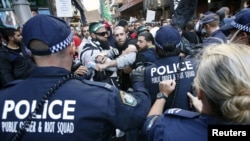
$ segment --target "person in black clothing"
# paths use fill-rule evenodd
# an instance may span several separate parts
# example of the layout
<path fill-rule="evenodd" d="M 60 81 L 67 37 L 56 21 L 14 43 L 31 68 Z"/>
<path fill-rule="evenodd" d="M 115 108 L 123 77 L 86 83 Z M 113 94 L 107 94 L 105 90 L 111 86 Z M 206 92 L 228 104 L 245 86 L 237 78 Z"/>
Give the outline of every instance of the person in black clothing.
<path fill-rule="evenodd" d="M 135 61 L 131 67 L 134 69 L 138 68 L 137 67 L 150 65 L 150 64 L 154 62 L 158 59 L 155 49 L 154 43 L 154 39 L 153 35 L 149 32 L 143 32 L 139 34 L 137 40 L 137 44 L 138 52 L 136 56 L 136 60 Z"/>
<path fill-rule="evenodd" d="M 26 48 L 22 45 L 22 36 L 20 32 L 17 29 L 13 28 L 5 28 L 3 32 L 3 37 L 6 41 L 7 44 L 5 45 L 0 48 L 0 79 L 1 85 L 4 86 L 10 83 L 15 83 L 12 81 L 17 80 L 21 80 L 27 78 L 34 67 L 35 65 L 31 58 L 27 52 Z"/>

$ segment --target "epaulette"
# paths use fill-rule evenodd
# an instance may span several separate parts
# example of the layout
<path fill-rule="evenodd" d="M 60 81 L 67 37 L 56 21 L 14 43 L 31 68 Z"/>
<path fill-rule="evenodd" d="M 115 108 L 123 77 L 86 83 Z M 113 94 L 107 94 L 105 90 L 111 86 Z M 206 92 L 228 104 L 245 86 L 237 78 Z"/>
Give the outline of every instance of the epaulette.
<path fill-rule="evenodd" d="M 176 116 L 188 118 L 194 118 L 199 116 L 200 114 L 201 113 L 189 111 L 177 108 L 172 108 L 167 110 L 164 112 L 165 117 L 167 115 L 169 115 Z"/>
<path fill-rule="evenodd" d="M 114 89 L 116 88 L 111 85 L 107 83 L 94 81 L 84 80 L 82 80 L 82 82 L 92 86 L 96 86 L 101 87 L 106 89 L 107 90 L 112 91 L 116 90 Z"/>

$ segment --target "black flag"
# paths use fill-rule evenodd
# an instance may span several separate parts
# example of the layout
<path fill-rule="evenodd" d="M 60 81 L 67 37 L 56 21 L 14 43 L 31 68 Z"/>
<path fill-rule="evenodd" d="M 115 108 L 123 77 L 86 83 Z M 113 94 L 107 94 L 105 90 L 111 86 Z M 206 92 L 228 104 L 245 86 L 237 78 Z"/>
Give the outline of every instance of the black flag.
<path fill-rule="evenodd" d="M 198 0 L 172 0 L 171 8 L 172 16 L 173 14 L 172 20 L 172 24 L 181 27 L 182 29 L 184 28 L 186 23 L 191 20 L 197 7 Z"/>

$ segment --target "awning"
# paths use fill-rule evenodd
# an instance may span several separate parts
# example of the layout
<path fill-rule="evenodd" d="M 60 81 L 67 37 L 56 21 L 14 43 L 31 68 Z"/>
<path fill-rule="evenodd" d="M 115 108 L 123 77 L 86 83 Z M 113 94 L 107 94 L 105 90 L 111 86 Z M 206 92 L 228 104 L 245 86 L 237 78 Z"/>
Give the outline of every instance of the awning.
<path fill-rule="evenodd" d="M 122 5 L 118 10 L 119 12 L 120 10 L 120 12 L 125 10 L 129 8 L 142 2 L 144 1 L 142 0 L 134 0 L 132 1 Z"/>

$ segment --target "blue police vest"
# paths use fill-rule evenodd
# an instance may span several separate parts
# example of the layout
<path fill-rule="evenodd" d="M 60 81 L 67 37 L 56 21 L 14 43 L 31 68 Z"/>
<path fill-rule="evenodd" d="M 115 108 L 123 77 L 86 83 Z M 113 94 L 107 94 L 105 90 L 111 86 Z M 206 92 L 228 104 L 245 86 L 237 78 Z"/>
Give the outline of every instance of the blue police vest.
<path fill-rule="evenodd" d="M 183 59 L 181 63 L 181 68 L 179 72 L 178 69 L 180 58 L 179 56 L 173 56 L 171 57 L 161 58 L 152 65 L 146 68 L 145 75 L 145 84 L 148 89 L 151 96 L 152 105 L 156 99 L 156 95 L 159 91 L 159 83 L 163 80 L 168 80 L 173 79 L 177 80 L 177 77 L 179 77 L 178 81 L 176 85 L 176 89 L 169 97 L 166 104 L 165 109 L 168 108 L 180 108 L 188 110 L 191 110 L 189 105 L 189 101 L 187 96 L 187 92 L 189 92 L 192 88 L 192 83 L 196 73 L 195 60 L 191 58 L 189 59 Z M 174 92 L 177 90 L 177 93 Z"/>
<path fill-rule="evenodd" d="M 137 91 L 130 94 L 119 90 L 106 83 L 87 81 L 89 80 L 76 80 L 69 80 L 60 86 L 45 102 L 42 109 L 33 118 L 30 124 L 21 139 L 27 141 L 63 140 L 80 141 L 104 141 L 109 140 L 116 128 L 126 131 L 132 129 L 137 129 L 143 124 L 150 107 L 150 99 L 148 94 L 144 87 L 140 87 L 136 89 Z M 16 133 L 26 119 L 49 90 L 54 90 L 50 88 L 58 83 L 64 76 L 70 73 L 70 72 L 64 69 L 55 67 L 44 67 L 40 68 L 35 68 L 29 78 L 15 85 L 4 90 L 0 91 L 0 138 L 4 141 L 10 140 Z"/>

